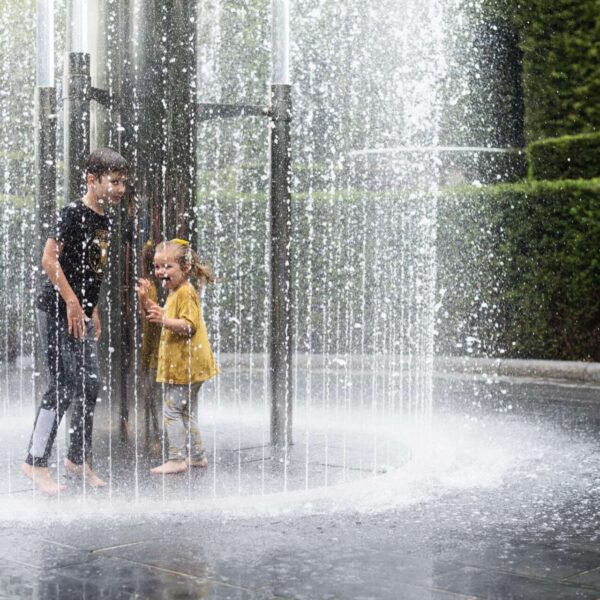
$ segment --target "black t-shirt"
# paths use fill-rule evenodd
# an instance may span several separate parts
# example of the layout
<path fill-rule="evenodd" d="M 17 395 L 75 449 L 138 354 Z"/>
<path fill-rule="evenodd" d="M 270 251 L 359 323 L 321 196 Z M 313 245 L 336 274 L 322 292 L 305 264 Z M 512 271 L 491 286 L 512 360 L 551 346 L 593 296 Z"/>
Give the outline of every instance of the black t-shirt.
<path fill-rule="evenodd" d="M 84 205 L 82 201 L 70 203 L 62 209 L 53 232 L 49 235 L 49 239 L 53 239 L 64 244 L 59 261 L 66 278 L 77 297 L 86 315 L 91 317 L 93 309 L 98 302 L 100 288 L 107 265 L 110 228 L 111 223 L 108 216 L 99 214 Z M 66 316 L 66 304 L 49 279 L 45 280 L 37 299 L 37 307 L 50 314 L 58 312 L 60 316 Z"/>

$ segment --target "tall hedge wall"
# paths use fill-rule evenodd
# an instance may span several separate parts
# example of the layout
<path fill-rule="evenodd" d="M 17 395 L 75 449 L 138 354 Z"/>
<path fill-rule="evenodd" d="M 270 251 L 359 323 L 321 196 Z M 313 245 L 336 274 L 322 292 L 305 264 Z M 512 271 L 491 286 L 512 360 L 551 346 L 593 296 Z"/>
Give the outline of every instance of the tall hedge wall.
<path fill-rule="evenodd" d="M 446 290 L 443 309 L 439 317 L 439 351 L 446 354 L 499 355 L 508 357 L 600 361 L 600 179 L 586 181 L 537 182 L 464 189 L 448 194 L 439 204 L 439 287 Z"/>
<path fill-rule="evenodd" d="M 439 297 L 437 352 L 443 354 L 600 361 L 600 179 L 594 179 L 463 188 L 442 195 L 438 202 L 437 287 Z M 313 195 L 311 209 L 295 219 L 297 307 L 297 341 L 301 351 L 350 350 L 381 351 L 393 324 L 381 316 L 399 299 L 381 283 L 392 280 L 410 244 L 402 235 L 402 216 L 411 206 L 410 198 L 395 194 L 355 192 Z M 212 263 L 222 280 L 210 289 L 206 309 L 213 341 L 222 351 L 264 351 L 267 326 L 266 198 L 258 194 L 220 202 L 220 213 L 206 206 L 198 241 L 205 257 Z M 14 208 L 5 213 L 1 237 L 20 241 L 5 255 L 1 253 L 0 320 L 7 334 L 0 347 L 0 363 L 20 352 L 31 352 L 33 269 L 25 247 L 33 225 L 31 210 Z M 365 217 L 378 210 L 378 229 L 364 228 Z M 370 324 L 364 333 L 346 326 L 356 322 Z M 346 243 L 351 232 L 360 236 L 356 243 Z M 368 266 L 364 282 L 360 276 L 361 265 Z M 310 326 L 303 322 L 311 316 Z"/>
<path fill-rule="evenodd" d="M 600 0 L 511 0 L 513 19 L 521 40 L 520 45 L 523 52 L 523 78 L 525 98 L 525 127 L 528 142 L 550 137 L 557 137 L 562 135 L 600 131 Z"/>

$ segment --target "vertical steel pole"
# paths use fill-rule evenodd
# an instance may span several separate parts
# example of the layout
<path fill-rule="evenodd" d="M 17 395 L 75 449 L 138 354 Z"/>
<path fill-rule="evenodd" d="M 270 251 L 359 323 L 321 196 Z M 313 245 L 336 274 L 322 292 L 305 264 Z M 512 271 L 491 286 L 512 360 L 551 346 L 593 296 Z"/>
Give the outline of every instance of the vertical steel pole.
<path fill-rule="evenodd" d="M 197 57 L 197 3 L 186 0 L 170 0 L 168 35 L 170 39 L 168 85 L 168 110 L 166 115 L 171 138 L 167 141 L 168 153 L 169 195 L 167 198 L 168 221 L 165 225 L 165 230 L 170 236 L 188 239 L 195 245 L 196 228 L 194 220 L 194 209 L 196 202 L 196 158 L 197 144 L 196 140 L 197 82 Z"/>
<path fill-rule="evenodd" d="M 65 85 L 64 112 L 65 124 L 64 145 L 65 202 L 73 201 L 85 194 L 84 167 L 85 161 L 90 152 L 89 125 L 91 87 L 90 64 L 90 56 L 86 49 L 87 17 L 85 0 L 71 0 L 69 15 L 70 49 L 66 57 L 65 74 Z"/>
<path fill-rule="evenodd" d="M 41 268 L 41 259 L 45 242 L 55 222 L 56 206 L 56 92 L 54 82 L 54 33 L 53 0 L 38 0 L 36 18 L 36 78 L 34 119 L 35 129 L 35 196 L 36 202 L 35 225 L 35 255 L 32 262 L 37 269 L 36 283 L 39 288 L 43 279 L 43 272 Z M 40 367 L 44 362 L 37 330 L 34 331 L 35 340 L 34 361 L 36 365 L 35 371 L 41 373 L 46 370 Z M 46 381 L 37 379 L 34 386 L 45 385 Z"/>
<path fill-rule="evenodd" d="M 54 223 L 56 204 L 56 97 L 54 82 L 54 33 L 53 0 L 37 0 L 36 57 L 35 120 L 35 144 L 36 234 L 36 248 L 34 264 L 39 267 L 43 248 L 50 229 Z M 38 279 L 41 278 L 41 269 L 38 270 Z"/>
<path fill-rule="evenodd" d="M 271 443 L 276 450 L 284 449 L 292 443 L 292 330 L 291 227 L 292 214 L 291 197 L 291 138 L 290 131 L 292 111 L 291 100 L 291 87 L 289 80 L 289 0 L 273 0 L 273 79 L 272 88 L 271 171 L 270 205 L 271 219 L 270 227 L 271 243 L 271 304 L 270 327 L 270 378 L 271 400 Z"/>
<path fill-rule="evenodd" d="M 56 201 L 56 95 L 55 87 L 42 87 L 36 86 L 35 93 L 35 146 L 36 222 L 36 248 L 35 265 L 39 267 L 41 260 L 44 245 L 55 221 Z"/>

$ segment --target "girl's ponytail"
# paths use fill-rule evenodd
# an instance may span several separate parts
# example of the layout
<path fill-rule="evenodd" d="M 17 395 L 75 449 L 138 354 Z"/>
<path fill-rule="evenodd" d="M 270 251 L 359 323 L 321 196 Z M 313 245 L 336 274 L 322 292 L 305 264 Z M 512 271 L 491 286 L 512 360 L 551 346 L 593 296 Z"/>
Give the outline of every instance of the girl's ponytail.
<path fill-rule="evenodd" d="M 191 247 L 188 241 L 178 238 L 161 243 L 161 246 L 174 250 L 175 256 L 183 268 L 188 266 L 192 277 L 198 280 L 198 286 L 201 292 L 207 284 L 214 283 L 215 279 L 211 269 L 208 265 L 202 263 L 199 256 Z"/>

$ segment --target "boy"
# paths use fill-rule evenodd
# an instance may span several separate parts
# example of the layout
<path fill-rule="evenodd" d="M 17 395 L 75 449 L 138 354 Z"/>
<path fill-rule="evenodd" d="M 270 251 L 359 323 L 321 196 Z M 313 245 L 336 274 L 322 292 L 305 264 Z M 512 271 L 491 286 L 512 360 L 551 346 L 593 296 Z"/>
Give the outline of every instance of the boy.
<path fill-rule="evenodd" d="M 107 205 L 119 203 L 124 193 L 129 166 L 122 156 L 110 148 L 100 148 L 91 153 L 86 164 L 87 191 L 82 199 L 71 203 L 62 210 L 54 230 L 50 234 L 43 251 L 42 266 L 47 276 L 37 300 L 38 327 L 49 373 L 49 386 L 43 396 L 36 418 L 27 457 L 21 469 L 38 489 L 50 495 L 55 495 L 63 489 L 49 474 L 48 461 L 61 418 L 74 398 L 75 402 L 70 427 L 70 444 L 64 464 L 68 472 L 85 479 L 87 485 L 97 488 L 107 485 L 94 472 L 88 463 L 92 444 L 93 415 L 100 383 L 98 374 L 97 343 L 101 330 L 97 303 L 108 259 L 108 250 L 111 222 L 105 211 Z"/>

